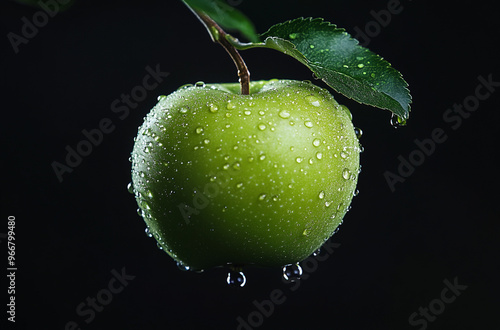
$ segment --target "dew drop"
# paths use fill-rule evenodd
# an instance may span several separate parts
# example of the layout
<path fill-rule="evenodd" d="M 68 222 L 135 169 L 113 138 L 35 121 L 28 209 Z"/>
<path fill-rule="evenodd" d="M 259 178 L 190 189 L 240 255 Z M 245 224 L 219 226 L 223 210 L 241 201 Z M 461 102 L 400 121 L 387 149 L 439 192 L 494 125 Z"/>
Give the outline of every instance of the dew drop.
<path fill-rule="evenodd" d="M 320 191 L 319 196 L 318 194 L 319 199 L 324 199 L 325 195 L 325 192 L 324 191 Z"/>
<path fill-rule="evenodd" d="M 179 112 L 183 114 L 187 113 L 188 111 L 188 109 L 186 108 L 180 108 Z"/>
<path fill-rule="evenodd" d="M 290 113 L 286 110 L 281 110 L 283 111 L 280 111 L 278 115 L 279 115 L 280 118 L 286 119 L 290 117 Z"/>
<path fill-rule="evenodd" d="M 203 81 L 199 81 L 195 83 L 195 87 L 197 87 L 201 88 L 205 87 L 205 83 Z"/>
<path fill-rule="evenodd" d="M 300 163 L 304 160 L 303 159 L 302 157 L 298 157 L 294 160 L 298 163 Z"/>
<path fill-rule="evenodd" d="M 233 270 L 233 269 L 228 272 L 226 281 L 229 286 L 235 288 L 240 288 L 246 285 L 246 278 L 243 272 L 237 270 Z"/>
<path fill-rule="evenodd" d="M 227 163 L 223 165 L 223 169 L 226 170 L 228 170 L 230 166 L 231 165 Z"/>
<path fill-rule="evenodd" d="M 348 180 L 350 176 L 350 172 L 349 169 L 345 168 L 342 173 L 342 177 L 347 180 L 347 178 Z"/>
<path fill-rule="evenodd" d="M 160 245 L 161 244 L 157 242 L 157 248 L 161 250 L 163 250 L 163 247 Z"/>
<path fill-rule="evenodd" d="M 286 281 L 290 282 L 294 282 L 298 280 L 300 280 L 300 278 L 303 272 L 301 267 L 298 263 L 296 264 L 289 264 L 284 266 L 283 269 L 283 277 Z"/>
<path fill-rule="evenodd" d="M 267 195 L 265 193 L 261 193 L 263 194 L 260 194 L 258 198 L 260 202 L 261 201 L 264 201 L 265 200 Z"/>
<path fill-rule="evenodd" d="M 228 101 L 226 108 L 229 110 L 234 109 L 236 106 L 230 101 Z"/>
<path fill-rule="evenodd" d="M 344 151 L 343 150 L 340 154 L 341 158 L 345 159 L 348 158 L 348 154 Z"/>
<path fill-rule="evenodd" d="M 241 182 L 237 184 L 236 187 L 238 188 L 242 188 L 243 187 L 243 183 Z"/>
<path fill-rule="evenodd" d="M 266 125 L 262 123 L 258 125 L 258 129 L 261 131 L 264 131 L 266 129 Z"/>
<path fill-rule="evenodd" d="M 240 170 L 240 163 L 237 162 L 233 164 L 233 169 L 238 170 Z"/>
<path fill-rule="evenodd" d="M 204 132 L 204 131 L 203 127 L 197 127 L 195 130 L 196 134 L 200 134 Z"/>
<path fill-rule="evenodd" d="M 398 127 L 406 126 L 406 119 L 404 119 L 394 114 L 392 114 L 390 121 L 391 125 L 395 128 L 400 128 Z"/>
<path fill-rule="evenodd" d="M 167 96 L 165 95 L 161 95 L 157 97 L 157 101 L 161 101 L 165 99 L 166 99 Z"/>
<path fill-rule="evenodd" d="M 153 234 L 151 233 L 149 228 L 145 228 L 145 233 L 149 238 L 153 237 Z"/>
<path fill-rule="evenodd" d="M 316 154 L 316 158 L 319 160 L 321 160 L 323 156 L 324 155 L 320 152 L 317 152 Z"/>
<path fill-rule="evenodd" d="M 313 140 L 313 146 L 318 147 L 321 145 L 321 140 L 317 138 Z"/>
<path fill-rule="evenodd" d="M 247 116 L 251 115 L 251 111 L 250 110 L 246 110 L 245 109 L 244 114 Z"/>
<path fill-rule="evenodd" d="M 263 160 L 267 157 L 265 156 L 267 155 L 264 154 L 260 155 L 259 159 L 262 160 Z"/>
<path fill-rule="evenodd" d="M 203 143 L 204 141 L 204 144 L 209 144 L 210 142 L 210 140 L 208 139 L 204 139 Z"/>
<path fill-rule="evenodd" d="M 355 197 L 359 195 L 359 190 L 357 189 L 355 189 L 353 193 L 354 198 Z"/>
<path fill-rule="evenodd" d="M 312 253 L 313 258 L 314 257 L 318 257 L 316 256 L 320 255 L 321 251 L 321 248 L 318 248 L 317 250 Z"/>
<path fill-rule="evenodd" d="M 305 121 L 304 124 L 306 127 L 311 128 L 313 127 L 313 123 L 310 121 Z"/>

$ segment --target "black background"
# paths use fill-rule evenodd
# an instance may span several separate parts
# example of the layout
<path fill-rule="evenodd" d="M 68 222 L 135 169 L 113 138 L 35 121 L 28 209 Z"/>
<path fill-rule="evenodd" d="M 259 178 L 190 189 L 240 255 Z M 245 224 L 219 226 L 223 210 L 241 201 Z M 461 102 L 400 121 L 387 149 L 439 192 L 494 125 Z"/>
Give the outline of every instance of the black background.
<path fill-rule="evenodd" d="M 269 299 L 272 290 L 280 290 L 286 299 L 258 324 L 260 329 L 425 329 L 408 323 L 411 314 L 439 299 L 446 280 L 468 286 L 427 325 L 427 329 L 493 329 L 499 327 L 498 250 L 499 219 L 497 163 L 498 111 L 500 87 L 454 130 L 443 119 L 444 112 L 474 93 L 480 76 L 500 81 L 497 46 L 499 27 L 492 1 L 435 2 L 401 0 L 403 10 L 369 42 L 368 47 L 388 60 L 408 80 L 414 101 L 408 127 L 395 129 L 389 124 L 390 113 L 359 104 L 336 94 L 336 98 L 352 110 L 355 125 L 363 129 L 362 171 L 359 181 L 359 190 L 340 230 L 331 240 L 341 246 L 297 285 L 283 284 L 280 269 L 246 269 L 247 286 L 239 291 L 226 287 L 224 269 L 212 269 L 200 274 L 179 271 L 175 263 L 144 234 L 145 223 L 137 216 L 135 199 L 125 190 L 130 178 L 129 158 L 137 128 L 160 94 L 169 94 L 181 85 L 202 80 L 206 82 L 230 82 L 238 79 L 232 62 L 221 47 L 212 43 L 203 27 L 180 1 L 76 1 L 76 5 L 58 14 L 15 54 L 6 36 L 10 31 L 20 35 L 24 16 L 30 19 L 37 9 L 2 0 L 1 10 L 2 204 L 1 233 L 7 233 L 7 215 L 16 216 L 16 320 L 15 329 L 64 329 L 69 320 L 77 322 L 83 329 L 237 329 L 239 317 L 259 323 L 254 303 Z M 353 34 L 375 18 L 370 12 L 385 9 L 389 1 L 242 1 L 232 1 L 253 20 L 259 33 L 278 22 L 302 16 L 323 17 Z M 243 52 L 254 80 L 280 78 L 313 80 L 310 71 L 299 63 L 275 51 L 259 49 Z M 96 129 L 103 118 L 110 118 L 117 127 L 60 183 L 51 167 L 52 161 L 64 162 L 67 145 L 74 147 L 83 139 L 82 130 Z M 383 176 L 386 170 L 398 174 L 398 156 L 406 157 L 417 148 L 413 140 L 430 138 L 435 128 L 443 129 L 448 138 L 392 192 Z M 146 66 L 158 66 L 170 75 L 121 121 L 111 110 L 111 102 L 142 83 Z M 86 324 L 87 316 L 77 315 L 77 306 L 108 286 L 113 270 L 122 271 L 136 277 Z M 7 241 L 3 236 L 0 243 L 2 254 L 2 322 L 6 321 L 7 286 L 6 277 Z"/>

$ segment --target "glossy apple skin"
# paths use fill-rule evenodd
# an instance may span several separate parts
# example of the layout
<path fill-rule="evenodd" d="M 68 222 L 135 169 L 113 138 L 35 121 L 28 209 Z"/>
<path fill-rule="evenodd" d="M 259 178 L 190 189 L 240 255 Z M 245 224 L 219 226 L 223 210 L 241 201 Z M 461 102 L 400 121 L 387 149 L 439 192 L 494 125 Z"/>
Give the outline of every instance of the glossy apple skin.
<path fill-rule="evenodd" d="M 167 96 L 161 96 L 158 103 L 147 116 L 138 133 L 132 154 L 132 177 L 135 196 L 148 228 L 163 249 L 180 264 L 194 271 L 229 264 L 235 265 L 280 266 L 301 261 L 319 248 L 337 229 L 350 205 L 358 178 L 360 149 L 349 110 L 336 102 L 329 92 L 308 82 L 288 80 L 252 81 L 250 95 L 239 95 L 239 84 L 225 84 L 184 87 Z"/>

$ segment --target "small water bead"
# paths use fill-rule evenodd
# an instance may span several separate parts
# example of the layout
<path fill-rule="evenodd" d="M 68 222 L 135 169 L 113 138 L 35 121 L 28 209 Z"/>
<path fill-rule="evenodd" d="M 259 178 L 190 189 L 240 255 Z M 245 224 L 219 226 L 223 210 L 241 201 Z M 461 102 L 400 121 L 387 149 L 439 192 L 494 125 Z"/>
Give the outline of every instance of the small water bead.
<path fill-rule="evenodd" d="M 210 142 L 210 140 L 209 139 L 205 139 L 203 140 L 204 144 L 209 144 Z"/>
<path fill-rule="evenodd" d="M 157 97 L 157 101 L 161 101 L 165 99 L 166 99 L 167 96 L 165 95 L 160 95 Z"/>
<path fill-rule="evenodd" d="M 227 163 L 223 165 L 223 169 L 226 170 L 228 170 L 230 166 L 231 165 Z"/>
<path fill-rule="evenodd" d="M 197 127 L 195 130 L 196 134 L 202 134 L 204 131 L 203 127 Z"/>
<path fill-rule="evenodd" d="M 314 139 L 312 144 L 314 145 L 312 146 L 319 147 L 321 144 L 321 140 L 317 138 L 315 139 Z"/>
<path fill-rule="evenodd" d="M 344 159 L 348 158 L 348 154 L 344 151 L 342 151 L 341 150 L 340 157 Z"/>
<path fill-rule="evenodd" d="M 244 184 L 240 182 L 241 183 L 239 183 L 235 186 L 238 188 L 242 188 Z"/>
<path fill-rule="evenodd" d="M 205 83 L 203 81 L 199 81 L 195 83 L 195 87 L 201 88 L 205 87 Z"/>
<path fill-rule="evenodd" d="M 246 110 L 245 109 L 244 114 L 247 116 L 251 115 L 251 111 L 250 110 Z"/>
<path fill-rule="evenodd" d="M 353 193 L 354 198 L 355 197 L 359 195 L 359 190 L 357 189 L 355 189 Z"/>
<path fill-rule="evenodd" d="M 163 248 L 160 243 L 157 242 L 157 248 L 161 250 L 163 250 Z"/>
<path fill-rule="evenodd" d="M 297 263 L 298 264 L 289 264 L 284 266 L 283 269 L 283 277 L 286 281 L 290 282 L 294 282 L 298 280 L 299 280 L 303 273 L 301 266 Z"/>
<path fill-rule="evenodd" d="M 246 282 L 246 278 L 243 272 L 235 270 L 230 270 L 228 273 L 226 281 L 229 286 L 235 288 L 240 288 L 245 286 Z"/>
<path fill-rule="evenodd" d="M 228 101 L 226 108 L 229 110 L 231 110 L 235 108 L 236 106 L 230 101 Z"/>
<path fill-rule="evenodd" d="M 240 170 L 240 163 L 237 162 L 233 164 L 233 169 L 238 170 Z"/>
<path fill-rule="evenodd" d="M 319 199 L 324 199 L 325 195 L 325 192 L 324 191 L 320 191 L 319 196 L 318 194 Z"/>
<path fill-rule="evenodd" d="M 186 108 L 182 108 L 178 111 L 183 114 L 184 114 L 188 112 L 188 109 Z"/>
<path fill-rule="evenodd" d="M 394 114 L 392 114 L 390 121 L 391 125 L 395 128 L 400 128 L 398 127 L 406 126 L 406 119 L 400 117 Z"/>
<path fill-rule="evenodd" d="M 324 155 L 320 152 L 317 152 L 316 154 L 316 158 L 319 160 L 321 160 L 323 156 Z"/>
<path fill-rule="evenodd" d="M 303 159 L 302 157 L 298 157 L 294 160 L 298 163 L 300 163 L 304 160 Z"/>
<path fill-rule="evenodd" d="M 363 68 L 364 66 L 365 65 L 361 63 L 357 65 L 359 69 L 360 68 Z"/>
<path fill-rule="evenodd" d="M 350 169 L 345 168 L 342 173 L 342 177 L 347 180 L 348 179 L 350 178 L 350 174 L 351 174 L 349 170 Z"/>
<path fill-rule="evenodd" d="M 286 110 L 281 110 L 278 115 L 279 115 L 280 118 L 285 119 L 289 118 L 290 117 L 290 113 Z"/>
<path fill-rule="evenodd" d="M 261 193 L 263 194 L 260 194 L 258 198 L 260 202 L 261 201 L 264 201 L 266 199 L 267 195 L 265 193 Z"/>
<path fill-rule="evenodd" d="M 153 234 L 151 233 L 149 228 L 145 228 L 145 233 L 149 238 L 153 237 Z"/>
<path fill-rule="evenodd" d="M 261 131 L 264 131 L 266 129 L 266 125 L 262 123 L 258 125 L 258 129 Z"/>
<path fill-rule="evenodd" d="M 260 155 L 259 159 L 262 161 L 263 160 L 267 157 L 265 156 L 267 155 L 264 154 Z"/>
<path fill-rule="evenodd" d="M 313 255 L 311 256 L 315 257 L 319 255 L 320 255 L 321 251 L 321 248 L 319 248 L 311 254 Z"/>

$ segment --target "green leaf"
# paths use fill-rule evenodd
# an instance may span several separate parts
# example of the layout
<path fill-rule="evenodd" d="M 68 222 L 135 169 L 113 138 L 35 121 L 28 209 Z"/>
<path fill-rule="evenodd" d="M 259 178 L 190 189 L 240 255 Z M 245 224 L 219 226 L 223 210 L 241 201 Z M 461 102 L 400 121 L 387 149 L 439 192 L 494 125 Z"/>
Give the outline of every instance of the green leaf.
<path fill-rule="evenodd" d="M 411 96 L 407 88 L 408 84 L 403 79 L 400 73 L 381 57 L 362 46 L 344 30 L 320 18 L 300 18 L 273 26 L 261 36 L 265 39 L 263 43 L 250 45 L 246 43 L 246 48 L 257 47 L 264 47 L 278 50 L 297 59 L 312 70 L 316 76 L 338 92 L 361 103 L 389 110 L 402 119 L 407 119 L 410 111 Z"/>
<path fill-rule="evenodd" d="M 218 0 L 182 0 L 187 6 L 196 11 L 205 13 L 207 15 L 223 28 L 227 30 L 240 32 L 244 37 L 253 42 L 258 42 L 259 38 L 252 23 L 243 13 L 226 3 L 226 1 Z"/>

